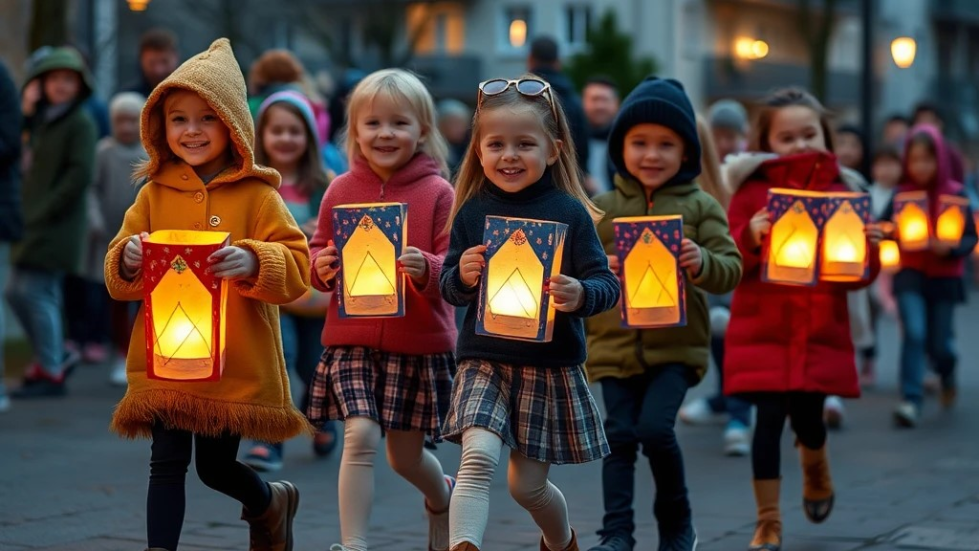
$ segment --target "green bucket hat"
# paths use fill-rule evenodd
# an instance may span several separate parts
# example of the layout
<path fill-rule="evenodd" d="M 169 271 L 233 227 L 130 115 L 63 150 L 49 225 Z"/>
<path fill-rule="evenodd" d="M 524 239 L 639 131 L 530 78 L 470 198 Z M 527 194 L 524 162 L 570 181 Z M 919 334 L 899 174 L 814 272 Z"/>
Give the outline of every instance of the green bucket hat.
<path fill-rule="evenodd" d="M 94 92 L 93 78 L 87 67 L 85 62 L 81 55 L 76 49 L 68 47 L 53 48 L 29 69 L 25 84 L 54 70 L 71 70 L 77 72 L 81 76 L 82 86 L 78 99 L 83 101 Z"/>

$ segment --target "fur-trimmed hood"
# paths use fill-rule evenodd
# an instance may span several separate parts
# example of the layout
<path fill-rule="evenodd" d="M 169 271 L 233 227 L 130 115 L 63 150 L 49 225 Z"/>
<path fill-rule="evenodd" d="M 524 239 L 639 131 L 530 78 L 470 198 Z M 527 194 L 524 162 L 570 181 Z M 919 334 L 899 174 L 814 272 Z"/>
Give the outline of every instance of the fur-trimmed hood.
<path fill-rule="evenodd" d="M 780 187 L 819 190 L 824 185 L 839 179 L 852 191 L 863 192 L 867 190 L 867 182 L 858 172 L 840 166 L 834 154 L 827 152 L 814 152 L 780 157 L 774 153 L 760 152 L 745 152 L 727 156 L 721 168 L 723 177 L 734 193 L 741 185 L 757 173 L 762 177 L 778 182 Z"/>

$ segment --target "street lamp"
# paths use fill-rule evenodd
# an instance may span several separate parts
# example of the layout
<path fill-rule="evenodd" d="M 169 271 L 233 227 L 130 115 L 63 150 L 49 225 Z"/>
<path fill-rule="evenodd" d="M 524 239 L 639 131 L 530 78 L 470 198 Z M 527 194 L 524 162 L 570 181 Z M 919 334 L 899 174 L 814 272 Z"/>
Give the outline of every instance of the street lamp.
<path fill-rule="evenodd" d="M 135 12 L 141 12 L 146 10 L 150 0 L 127 0 L 130 9 Z"/>
<path fill-rule="evenodd" d="M 897 37 L 891 43 L 891 52 L 893 60 L 898 67 L 903 69 L 908 68 L 913 64 L 916 53 L 916 41 L 910 37 Z"/>
<path fill-rule="evenodd" d="M 761 59 L 767 56 L 769 52 L 769 44 L 763 40 L 747 37 L 740 37 L 735 42 L 734 49 L 736 56 L 742 59 L 751 60 Z"/>

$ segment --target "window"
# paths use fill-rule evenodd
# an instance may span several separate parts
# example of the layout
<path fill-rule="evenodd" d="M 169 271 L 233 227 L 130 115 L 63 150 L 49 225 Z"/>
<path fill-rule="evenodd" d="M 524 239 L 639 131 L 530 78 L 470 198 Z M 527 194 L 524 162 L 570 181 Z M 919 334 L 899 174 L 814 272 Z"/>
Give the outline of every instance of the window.
<path fill-rule="evenodd" d="M 565 11 L 565 28 L 565 42 L 574 49 L 580 49 L 587 45 L 587 36 L 591 21 L 591 7 L 587 5 L 569 5 Z"/>
<path fill-rule="evenodd" d="M 503 51 L 512 51 L 524 49 L 529 41 L 533 31 L 530 7 L 522 6 L 508 6 L 503 9 L 502 32 L 500 43 Z"/>
<path fill-rule="evenodd" d="M 445 2 L 431 4 L 427 3 L 416 3 L 408 6 L 408 35 L 414 42 L 414 51 L 418 54 L 461 54 L 464 48 L 465 38 L 465 27 L 464 12 L 461 6 L 456 3 Z"/>

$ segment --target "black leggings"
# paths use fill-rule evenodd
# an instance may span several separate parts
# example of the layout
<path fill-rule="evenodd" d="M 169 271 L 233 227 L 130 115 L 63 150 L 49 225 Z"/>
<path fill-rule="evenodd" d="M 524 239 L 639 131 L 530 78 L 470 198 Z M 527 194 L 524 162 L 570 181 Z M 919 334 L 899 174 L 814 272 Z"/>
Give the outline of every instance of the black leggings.
<path fill-rule="evenodd" d="M 253 515 L 263 513 L 268 507 L 271 497 L 269 487 L 252 469 L 236 460 L 240 440 L 239 436 L 226 434 L 216 438 L 206 437 L 181 430 L 165 429 L 157 423 L 152 430 L 153 439 L 151 450 L 150 476 L 147 501 L 147 528 L 148 546 L 176 551 L 185 514 L 185 476 L 191 460 L 192 444 L 196 444 L 196 470 L 201 481 L 207 486 L 236 499 Z"/>
<path fill-rule="evenodd" d="M 781 438 L 786 416 L 790 418 L 791 426 L 800 444 L 809 449 L 820 449 L 825 444 L 827 435 L 823 417 L 823 406 L 826 395 L 817 393 L 801 392 L 770 393 L 753 396 L 757 416 L 752 446 L 752 465 L 754 478 L 760 480 L 780 479 L 780 462 Z"/>

